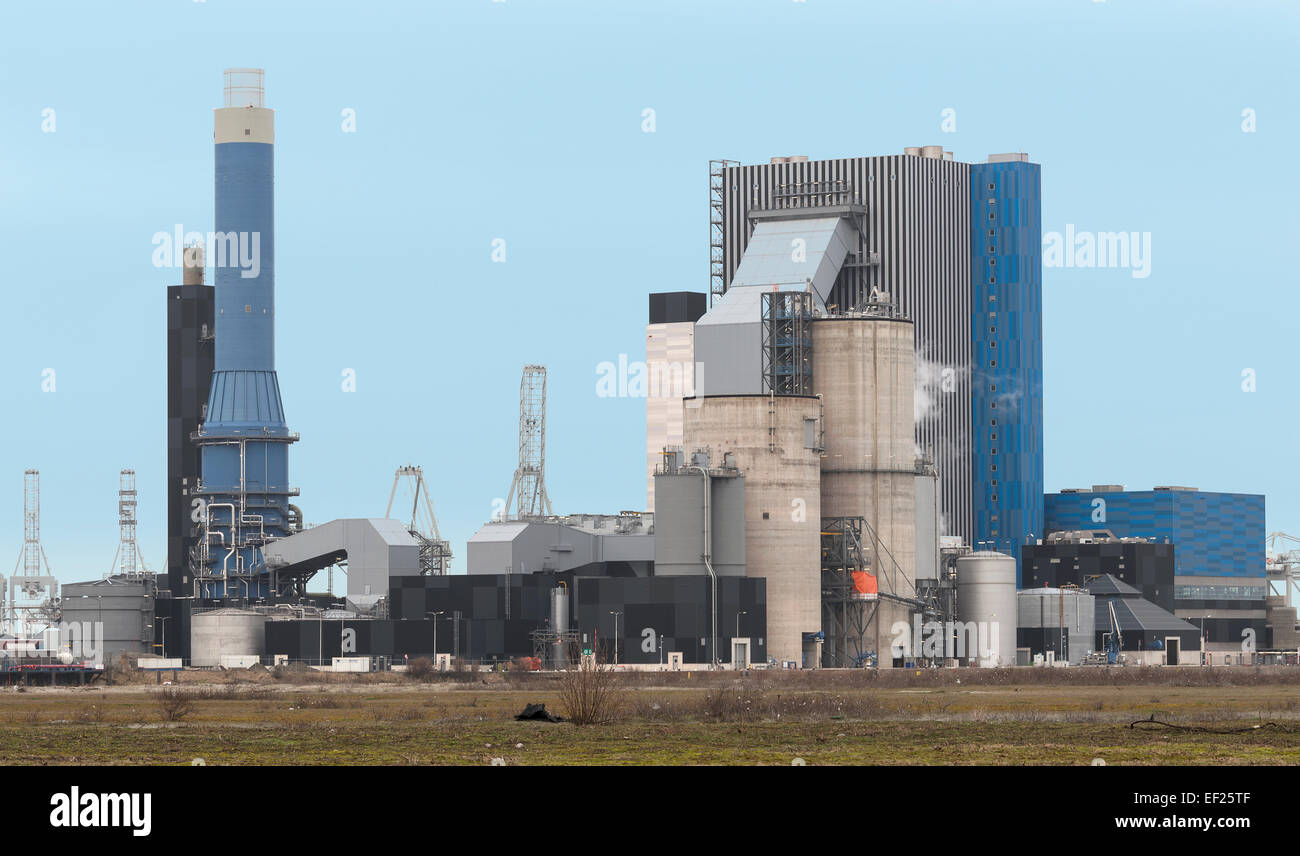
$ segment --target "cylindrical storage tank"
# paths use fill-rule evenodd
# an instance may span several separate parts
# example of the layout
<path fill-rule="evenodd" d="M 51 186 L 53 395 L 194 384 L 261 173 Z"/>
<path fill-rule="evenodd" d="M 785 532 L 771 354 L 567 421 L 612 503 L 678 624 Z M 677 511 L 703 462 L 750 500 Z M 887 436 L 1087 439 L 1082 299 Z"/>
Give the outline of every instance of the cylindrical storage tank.
<path fill-rule="evenodd" d="M 721 461 L 726 453 L 734 456 L 735 465 L 744 475 L 746 576 L 766 578 L 767 625 L 766 654 L 780 663 L 802 661 L 803 634 L 821 632 L 820 525 L 821 515 L 819 437 L 820 403 L 815 396 L 770 396 L 761 394 L 693 398 L 684 400 L 684 437 L 688 449 L 708 449 L 712 461 Z M 718 615 L 719 646 L 727 636 L 726 623 L 735 617 Z M 723 651 L 712 654 L 727 659 Z M 713 533 L 715 543 L 722 535 Z"/>
<path fill-rule="evenodd" d="M 60 647 L 70 646 L 76 659 L 93 659 L 103 665 L 115 663 L 122 654 L 152 653 L 155 639 L 155 582 L 150 575 L 134 578 L 118 576 L 87 583 L 70 583 L 63 586 L 61 593 L 62 625 L 67 631 L 67 637 L 59 640 Z M 90 635 L 90 628 L 98 628 Z"/>
<path fill-rule="evenodd" d="M 1016 565 L 1013 557 L 994 551 L 979 551 L 960 557 L 957 561 L 957 618 L 962 627 L 958 628 L 958 655 L 970 663 L 991 666 L 1009 666 L 1015 664 L 1017 612 Z"/>
<path fill-rule="evenodd" d="M 191 665 L 198 667 L 214 667 L 220 665 L 223 656 L 260 656 L 264 655 L 266 615 L 254 612 L 230 608 L 224 608 L 207 612 L 194 614 L 191 619 Z"/>
<path fill-rule="evenodd" d="M 813 385 L 823 402 L 824 451 L 821 462 L 821 513 L 823 517 L 864 517 L 879 541 L 878 550 L 864 531 L 863 547 L 882 592 L 908 598 L 915 596 L 916 534 L 915 484 L 917 475 L 914 430 L 914 383 L 915 361 L 913 325 L 908 319 L 892 317 L 832 317 L 813 321 Z"/>
<path fill-rule="evenodd" d="M 1079 589 L 1043 588 L 1022 590 L 1018 594 L 1018 631 L 1027 631 L 1031 652 L 1035 654 L 1044 653 L 1048 650 L 1057 651 L 1058 659 L 1066 659 L 1061 656 L 1061 627 L 1065 628 L 1065 649 L 1070 664 L 1079 665 L 1083 657 L 1095 650 L 1095 597 Z"/>
<path fill-rule="evenodd" d="M 909 156 L 921 156 L 921 147 L 905 147 L 904 151 L 904 155 Z"/>
<path fill-rule="evenodd" d="M 567 588 L 563 586 L 557 586 L 551 590 L 551 621 L 555 632 L 566 632 L 569 628 L 569 602 Z"/>
<path fill-rule="evenodd" d="M 567 587 L 557 586 L 551 589 L 551 617 L 552 629 L 558 634 L 562 634 L 569 629 L 569 601 Z M 565 650 L 565 641 L 562 636 L 558 636 L 553 644 L 552 656 L 554 661 L 553 666 L 557 668 L 564 668 L 567 664 L 567 656 Z"/>
<path fill-rule="evenodd" d="M 921 156 L 926 158 L 939 159 L 943 158 L 944 151 L 942 146 L 930 145 L 932 146 L 927 146 L 921 147 Z"/>

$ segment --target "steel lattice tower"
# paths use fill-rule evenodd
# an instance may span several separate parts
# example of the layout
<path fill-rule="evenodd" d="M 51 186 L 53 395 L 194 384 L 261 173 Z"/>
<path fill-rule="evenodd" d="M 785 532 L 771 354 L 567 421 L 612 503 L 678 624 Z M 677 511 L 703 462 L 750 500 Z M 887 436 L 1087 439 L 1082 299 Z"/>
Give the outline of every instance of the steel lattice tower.
<path fill-rule="evenodd" d="M 39 470 L 29 469 L 24 472 L 24 542 L 14 574 L 8 585 L 8 616 L 11 632 L 21 636 L 26 634 L 33 619 L 48 618 L 57 595 L 58 585 L 40 541 L 40 481 Z"/>
<path fill-rule="evenodd" d="M 24 541 L 22 567 L 22 576 L 40 576 L 43 552 L 40 542 L 40 485 L 39 470 L 27 469 L 24 475 Z"/>
<path fill-rule="evenodd" d="M 546 367 L 538 365 L 526 365 L 523 370 L 520 388 L 520 402 L 518 464 L 505 505 L 505 513 L 509 515 L 512 501 L 518 496 L 515 517 L 520 518 L 549 516 L 552 512 L 544 481 L 545 467 L 546 401 Z"/>
<path fill-rule="evenodd" d="M 136 474 L 133 469 L 122 469 L 120 474 L 119 503 L 118 501 L 120 539 L 114 569 L 117 573 L 133 576 L 142 573 L 145 569 L 144 561 L 138 547 L 137 536 L 137 503 Z"/>

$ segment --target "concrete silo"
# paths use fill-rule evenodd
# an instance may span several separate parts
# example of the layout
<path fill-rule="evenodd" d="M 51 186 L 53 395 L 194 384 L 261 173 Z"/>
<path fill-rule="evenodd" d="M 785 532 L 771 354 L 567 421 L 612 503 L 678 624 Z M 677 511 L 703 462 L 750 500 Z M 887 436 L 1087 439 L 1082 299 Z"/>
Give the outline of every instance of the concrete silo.
<path fill-rule="evenodd" d="M 916 550 L 916 519 L 915 496 L 917 475 L 914 432 L 914 388 L 915 358 L 913 324 L 882 304 L 877 313 L 819 318 L 813 321 L 813 388 L 823 399 L 825 447 L 821 462 L 821 513 L 824 518 L 863 518 L 870 532 L 864 528 L 862 550 L 881 593 L 904 598 L 915 598 Z M 910 608 L 887 598 L 880 601 L 863 644 L 874 647 L 881 667 L 891 666 L 889 650 L 894 622 L 910 622 Z"/>
<path fill-rule="evenodd" d="M 712 461 L 721 461 L 726 453 L 732 453 L 735 466 L 745 477 L 745 575 L 767 579 L 767 653 L 778 662 L 804 663 L 803 635 L 821 632 L 820 526 L 821 512 L 820 465 L 820 402 L 815 396 L 773 396 L 759 395 L 706 396 L 684 401 L 684 438 L 687 450 L 704 449 Z"/>

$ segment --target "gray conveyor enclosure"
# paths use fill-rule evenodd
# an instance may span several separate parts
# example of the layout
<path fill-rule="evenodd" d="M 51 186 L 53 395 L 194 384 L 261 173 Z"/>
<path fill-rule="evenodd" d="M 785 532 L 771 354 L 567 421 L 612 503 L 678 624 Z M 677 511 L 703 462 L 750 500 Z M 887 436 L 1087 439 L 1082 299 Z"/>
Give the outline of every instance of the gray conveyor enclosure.
<path fill-rule="evenodd" d="M 348 560 L 347 591 L 349 600 L 366 603 L 388 594 L 390 577 L 419 575 L 419 544 L 400 521 L 381 518 L 349 518 L 330 521 L 269 543 L 263 550 L 267 565 L 276 571 L 305 572 L 324 569 L 344 559 Z"/>

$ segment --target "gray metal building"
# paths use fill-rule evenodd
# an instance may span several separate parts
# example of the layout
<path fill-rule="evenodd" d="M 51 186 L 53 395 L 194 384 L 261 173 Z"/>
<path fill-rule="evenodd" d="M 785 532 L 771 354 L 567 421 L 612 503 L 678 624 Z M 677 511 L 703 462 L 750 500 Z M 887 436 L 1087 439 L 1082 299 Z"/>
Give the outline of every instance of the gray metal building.
<path fill-rule="evenodd" d="M 719 576 L 744 576 L 746 563 L 745 544 L 745 477 L 733 467 L 710 468 L 707 459 L 698 462 L 703 470 L 684 467 L 678 463 L 679 455 L 666 456 L 667 465 L 655 478 L 655 491 L 662 499 L 661 510 L 656 516 L 655 552 L 655 576 L 704 575 L 708 573 L 703 558 L 708 553 L 714 572 Z"/>
<path fill-rule="evenodd" d="M 654 515 L 626 511 L 618 515 L 574 515 L 488 522 L 467 541 L 467 574 L 504 574 L 576 571 L 586 574 L 643 577 L 651 574 L 655 560 Z"/>
<path fill-rule="evenodd" d="M 972 478 L 970 455 L 971 395 L 970 383 L 971 329 L 970 164 L 955 161 L 940 146 L 908 149 L 906 154 L 810 161 L 805 158 L 774 158 L 772 163 L 724 167 L 719 175 L 720 238 L 717 292 L 730 288 L 755 229 L 764 221 L 754 213 L 802 203 L 825 205 L 825 199 L 791 199 L 801 193 L 836 193 L 855 201 L 866 210 L 859 231 L 850 232 L 852 243 L 825 302 L 845 312 L 864 306 L 874 288 L 889 293 L 902 314 L 914 320 L 918 403 L 915 436 L 921 455 L 934 462 L 939 474 L 944 531 L 973 543 Z"/>

